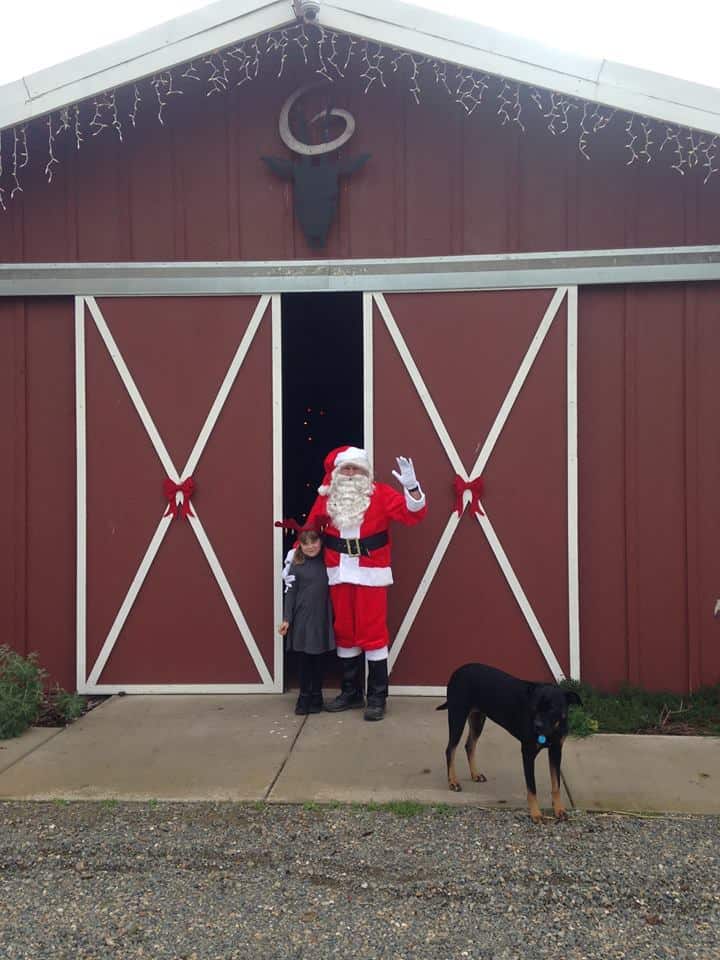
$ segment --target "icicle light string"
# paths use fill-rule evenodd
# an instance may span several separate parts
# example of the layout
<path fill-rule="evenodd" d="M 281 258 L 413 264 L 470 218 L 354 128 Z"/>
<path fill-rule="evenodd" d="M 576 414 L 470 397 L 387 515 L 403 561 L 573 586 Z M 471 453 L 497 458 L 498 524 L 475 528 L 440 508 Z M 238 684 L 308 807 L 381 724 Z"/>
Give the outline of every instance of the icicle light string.
<path fill-rule="evenodd" d="M 419 106 L 421 90 L 419 83 L 419 75 L 420 67 L 427 63 L 427 58 L 423 57 L 417 57 L 413 54 L 406 51 L 398 53 L 392 60 L 393 72 L 397 72 L 399 64 L 404 58 L 408 58 L 412 66 L 411 71 L 409 88 L 411 96 Z"/>
<path fill-rule="evenodd" d="M 703 152 L 705 159 L 703 166 L 708 172 L 702 183 L 706 184 L 714 172 L 718 172 L 718 168 L 715 168 L 713 164 L 717 151 L 717 136 L 713 136 L 710 142 L 703 147 Z"/>
<path fill-rule="evenodd" d="M 13 199 L 16 192 L 22 192 L 22 187 L 18 178 L 17 173 L 19 168 L 18 163 L 18 145 L 19 141 L 17 129 L 13 128 L 13 147 L 12 162 L 13 160 L 12 175 L 14 185 L 11 191 L 10 197 Z M 24 127 L 20 129 L 24 132 Z"/>
<path fill-rule="evenodd" d="M 347 65 L 342 70 L 337 61 L 339 53 L 338 45 L 339 35 L 333 31 L 326 31 L 321 25 L 317 25 L 320 34 L 317 45 L 319 66 L 316 72 L 331 82 L 344 78 Z M 349 53 L 346 61 L 349 62 Z"/>
<path fill-rule="evenodd" d="M 134 128 L 136 125 L 137 113 L 139 105 L 142 100 L 139 90 L 138 85 L 134 83 L 133 90 L 133 107 L 129 114 L 129 118 Z"/>
<path fill-rule="evenodd" d="M 631 153 L 630 159 L 626 163 L 626 165 L 631 165 L 639 158 L 634 145 L 638 138 L 634 131 L 634 125 L 635 117 L 632 115 L 626 123 L 625 129 L 628 136 L 628 141 L 625 148 Z"/>
<path fill-rule="evenodd" d="M 364 92 L 366 94 L 375 81 L 379 79 L 382 86 L 386 87 L 382 65 L 385 58 L 382 52 L 384 48 L 379 44 L 373 44 L 378 48 L 374 53 L 370 53 L 371 41 L 365 41 L 363 47 L 363 52 L 361 61 L 365 68 L 364 72 L 360 75 L 361 79 L 368 80 Z"/>
<path fill-rule="evenodd" d="M 520 120 L 520 115 L 522 110 L 519 85 L 516 84 L 513 93 L 513 87 L 504 80 L 503 84 L 497 98 L 501 101 L 497 113 L 501 118 L 501 125 L 514 122 L 525 132 L 525 126 Z"/>
<path fill-rule="evenodd" d="M 53 146 L 54 142 L 54 136 L 52 126 L 52 114 L 50 114 L 47 119 L 48 137 L 48 162 L 45 168 L 45 174 L 49 183 L 51 183 L 53 178 L 53 166 L 59 163 L 54 154 Z"/>
<path fill-rule="evenodd" d="M 290 52 L 296 47 L 302 62 L 331 83 L 347 76 L 353 64 L 367 94 L 373 86 L 386 88 L 386 72 L 401 75 L 414 102 L 419 105 L 427 85 L 443 88 L 469 118 L 493 96 L 498 105 L 495 113 L 501 125 L 515 124 L 524 132 L 523 109 L 529 102 L 536 105 L 553 137 L 577 130 L 577 149 L 584 159 L 591 159 L 593 138 L 610 125 L 617 113 L 615 109 L 557 92 L 528 87 L 501 77 L 412 53 L 302 22 L 229 47 L 138 81 L 119 90 L 108 90 L 90 102 L 95 111 L 83 120 L 79 103 L 61 108 L 54 121 L 52 113 L 43 118 L 47 126 L 47 138 L 45 175 L 50 183 L 58 162 L 55 139 L 64 135 L 73 136 L 78 151 L 88 132 L 94 138 L 111 127 L 122 142 L 123 130 L 118 96 L 128 90 L 126 117 L 135 128 L 139 112 L 151 98 L 142 97 L 143 85 L 153 88 L 158 120 L 164 126 L 164 113 L 171 96 L 183 94 L 182 82 L 203 84 L 207 98 L 255 80 L 266 63 L 278 78 L 283 77 Z M 718 137 L 627 113 L 624 118 L 626 166 L 642 161 L 645 166 L 662 155 L 681 176 L 697 168 L 705 185 L 717 172 Z M 11 198 L 23 190 L 19 173 L 30 163 L 26 126 L 11 127 L 12 153 L 6 150 L 4 167 L 0 131 L 0 209 L 6 210 L 4 178 Z M 655 133 L 665 127 L 665 138 L 658 148 Z"/>
<path fill-rule="evenodd" d="M 488 88 L 487 75 L 483 74 L 479 75 L 470 70 L 458 69 L 456 79 L 456 97 L 455 102 L 461 105 L 470 116 L 482 102 L 484 93 Z"/>
<path fill-rule="evenodd" d="M 447 76 L 447 72 L 448 64 L 443 61 L 438 61 L 436 60 L 432 62 L 432 67 L 434 72 L 436 85 L 442 85 L 448 94 L 452 96 L 453 92 L 448 85 Z"/>

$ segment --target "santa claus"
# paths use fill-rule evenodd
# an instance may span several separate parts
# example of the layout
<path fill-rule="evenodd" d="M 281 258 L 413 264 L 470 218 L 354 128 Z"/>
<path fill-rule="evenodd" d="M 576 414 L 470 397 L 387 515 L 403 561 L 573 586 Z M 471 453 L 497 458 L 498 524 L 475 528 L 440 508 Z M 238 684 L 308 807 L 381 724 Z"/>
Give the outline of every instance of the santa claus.
<path fill-rule="evenodd" d="M 326 524 L 323 535 L 325 560 L 330 588 L 337 652 L 343 663 L 341 694 L 325 708 L 335 712 L 364 706 L 364 659 L 368 660 L 367 704 L 364 716 L 366 720 L 381 720 L 384 716 L 388 687 L 387 588 L 392 582 L 389 524 L 394 520 L 409 526 L 419 522 L 427 514 L 426 498 L 417 481 L 412 459 L 397 457 L 398 470 L 391 472 L 405 490 L 403 495 L 388 484 L 374 482 L 367 451 L 351 446 L 343 446 L 331 451 L 324 461 L 325 477 L 307 523 L 322 518 Z"/>

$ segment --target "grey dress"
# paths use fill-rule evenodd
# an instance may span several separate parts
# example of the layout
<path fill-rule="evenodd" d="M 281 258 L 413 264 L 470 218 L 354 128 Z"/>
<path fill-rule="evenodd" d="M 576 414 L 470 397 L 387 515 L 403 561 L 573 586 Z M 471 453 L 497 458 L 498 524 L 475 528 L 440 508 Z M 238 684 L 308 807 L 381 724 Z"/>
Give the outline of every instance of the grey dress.
<path fill-rule="evenodd" d="M 321 554 L 315 557 L 305 557 L 304 562 L 300 564 L 292 564 L 289 571 L 296 579 L 284 595 L 283 617 L 290 625 L 286 638 L 286 650 L 314 654 L 320 654 L 335 648 L 332 612 L 330 603 L 328 581 L 325 564 Z"/>

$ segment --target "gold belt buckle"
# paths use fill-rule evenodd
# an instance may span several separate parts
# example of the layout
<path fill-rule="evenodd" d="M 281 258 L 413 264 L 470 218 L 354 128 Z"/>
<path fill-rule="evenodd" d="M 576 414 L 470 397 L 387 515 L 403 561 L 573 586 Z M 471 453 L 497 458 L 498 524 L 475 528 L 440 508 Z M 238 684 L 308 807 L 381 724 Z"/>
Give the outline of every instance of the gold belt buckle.
<path fill-rule="evenodd" d="M 361 557 L 361 547 L 359 538 L 346 538 L 345 540 L 349 556 L 354 557 Z"/>

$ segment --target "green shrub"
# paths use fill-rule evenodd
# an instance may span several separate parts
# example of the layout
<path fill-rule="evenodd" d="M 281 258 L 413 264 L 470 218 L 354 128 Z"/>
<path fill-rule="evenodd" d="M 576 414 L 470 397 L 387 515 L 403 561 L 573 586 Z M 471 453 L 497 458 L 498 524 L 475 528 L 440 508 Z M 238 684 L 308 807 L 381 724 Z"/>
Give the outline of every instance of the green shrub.
<path fill-rule="evenodd" d="M 45 673 L 37 663 L 37 656 L 32 654 L 24 658 L 5 645 L 0 645 L 0 740 L 18 736 L 36 720 L 42 702 Z"/>
<path fill-rule="evenodd" d="M 70 693 L 57 686 L 52 693 L 50 699 L 56 713 L 64 723 L 69 723 L 79 718 L 85 711 L 85 701 L 82 696 L 76 693 Z"/>
<path fill-rule="evenodd" d="M 604 693 L 582 682 L 563 681 L 563 688 L 575 690 L 583 701 L 583 709 L 573 707 L 570 712 L 570 732 L 575 735 L 588 735 L 579 732 L 585 724 L 584 716 L 597 721 L 599 729 L 604 733 L 688 733 L 710 735 L 720 735 L 720 684 L 695 691 L 689 695 L 650 691 L 624 684 L 616 693 Z M 573 729 L 574 724 L 578 726 L 578 730 Z"/>
<path fill-rule="evenodd" d="M 587 737 L 598 732 L 599 724 L 598 720 L 590 716 L 583 708 L 576 706 L 571 706 L 569 710 L 568 719 L 568 731 L 570 736 L 581 737 Z"/>

